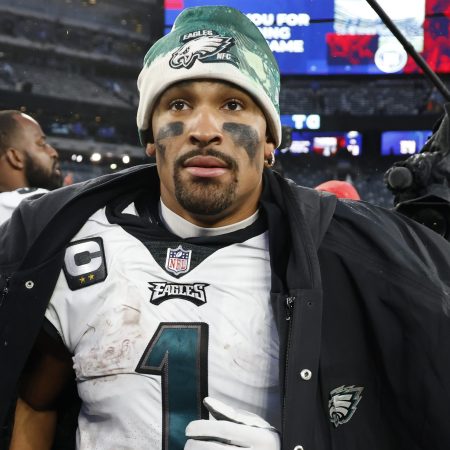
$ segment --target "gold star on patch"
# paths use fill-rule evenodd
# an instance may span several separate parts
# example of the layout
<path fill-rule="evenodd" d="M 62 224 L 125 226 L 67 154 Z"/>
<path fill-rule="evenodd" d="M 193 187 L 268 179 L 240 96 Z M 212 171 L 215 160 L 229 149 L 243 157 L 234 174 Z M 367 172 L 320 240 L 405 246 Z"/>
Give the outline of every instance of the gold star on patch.
<path fill-rule="evenodd" d="M 85 277 L 80 277 L 79 281 L 80 281 L 81 284 L 85 283 L 86 280 Z"/>
<path fill-rule="evenodd" d="M 94 280 L 95 276 L 94 274 L 89 274 L 88 277 L 90 281 Z"/>

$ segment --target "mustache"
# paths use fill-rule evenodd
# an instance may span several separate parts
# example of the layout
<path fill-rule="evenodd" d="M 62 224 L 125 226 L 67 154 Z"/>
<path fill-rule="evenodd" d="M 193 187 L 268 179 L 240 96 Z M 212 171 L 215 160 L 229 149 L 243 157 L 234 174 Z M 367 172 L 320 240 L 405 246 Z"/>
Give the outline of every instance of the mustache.
<path fill-rule="evenodd" d="M 231 170 L 236 171 L 238 170 L 238 165 L 235 159 L 226 154 L 214 149 L 207 149 L 201 148 L 203 149 L 193 149 L 182 155 L 175 161 L 175 167 L 180 168 L 184 165 L 187 160 L 193 157 L 200 156 L 209 156 L 214 157 L 224 162 Z"/>

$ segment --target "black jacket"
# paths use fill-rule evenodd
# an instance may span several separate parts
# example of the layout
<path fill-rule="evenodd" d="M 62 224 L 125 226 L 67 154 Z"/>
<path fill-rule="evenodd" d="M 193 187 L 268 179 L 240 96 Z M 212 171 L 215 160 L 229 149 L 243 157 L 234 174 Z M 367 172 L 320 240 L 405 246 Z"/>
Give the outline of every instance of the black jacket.
<path fill-rule="evenodd" d="M 297 186 L 267 171 L 264 184 L 270 189 L 270 198 L 261 202 L 268 218 L 273 279 L 271 297 L 280 336 L 280 368 L 283 396 L 282 450 L 334 450 L 442 450 L 450 448 L 450 318 L 450 244 L 435 233 L 393 212 L 362 202 L 336 201 L 335 197 Z M 159 183 L 154 166 L 140 166 L 125 171 L 54 191 L 36 200 L 22 202 L 9 221 L 0 228 L 0 367 L 5 368 L 0 375 L 0 417 L 3 421 L 18 378 L 41 325 L 44 313 L 61 268 L 65 246 L 92 213 L 119 195 L 144 189 L 159 190 Z"/>

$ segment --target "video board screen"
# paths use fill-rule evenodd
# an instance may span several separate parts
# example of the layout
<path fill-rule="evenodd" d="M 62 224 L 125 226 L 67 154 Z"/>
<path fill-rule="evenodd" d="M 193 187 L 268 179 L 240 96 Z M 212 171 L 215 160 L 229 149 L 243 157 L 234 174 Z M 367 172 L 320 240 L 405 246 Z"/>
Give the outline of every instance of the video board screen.
<path fill-rule="evenodd" d="M 411 131 L 386 131 L 381 133 L 381 155 L 385 156 L 389 155 L 408 156 L 420 152 L 425 143 L 432 134 L 432 130 L 425 130 Z"/>
<path fill-rule="evenodd" d="M 420 71 L 416 64 L 382 22 L 375 12 L 365 0 L 177 0 L 165 0 L 165 33 L 169 31 L 177 15 L 186 7 L 219 4 L 231 6 L 242 11 L 258 26 L 273 51 L 283 75 L 389 74 L 415 73 Z M 378 0 L 378 2 L 413 46 L 427 61 L 434 71 L 450 74 L 450 9 L 446 0 Z"/>
<path fill-rule="evenodd" d="M 313 154 L 328 157 L 339 155 L 350 156 L 358 156 L 361 154 L 362 142 L 362 135 L 356 131 L 343 132 L 317 131 L 304 131 L 292 130 L 292 142 L 288 148 L 279 150 L 280 153 L 303 154 Z"/>

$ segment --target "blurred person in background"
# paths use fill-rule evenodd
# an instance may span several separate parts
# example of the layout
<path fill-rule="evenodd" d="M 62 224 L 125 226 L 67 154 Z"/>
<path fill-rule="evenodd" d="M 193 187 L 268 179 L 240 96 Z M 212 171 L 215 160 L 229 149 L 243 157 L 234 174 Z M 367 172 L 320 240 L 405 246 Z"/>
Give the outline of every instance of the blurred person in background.
<path fill-rule="evenodd" d="M 274 57 L 263 35 L 245 15 L 230 7 L 209 6 L 184 9 L 171 31 L 148 51 L 138 82 L 140 94 L 137 122 L 142 142 L 149 156 L 156 156 L 156 165 L 138 166 L 50 192 L 30 204 L 24 201 L 0 234 L 0 368 L 0 399 L 0 423 L 16 386 L 20 392 L 12 449 L 49 449 L 61 390 L 75 378 L 82 403 L 78 418 L 77 447 L 81 450 L 238 450 L 448 450 L 450 446 L 450 244 L 434 232 L 394 212 L 363 202 L 340 201 L 333 195 L 298 186 L 273 171 L 275 148 L 282 142 L 279 103 L 280 74 Z"/>
<path fill-rule="evenodd" d="M 324 182 L 315 187 L 316 190 L 322 191 L 329 192 L 333 194 L 338 198 L 358 200 L 361 200 L 360 196 L 358 192 L 354 186 L 350 183 L 345 181 L 337 180 L 331 180 Z"/>
<path fill-rule="evenodd" d="M 16 110 L 2 110 L 0 114 L 0 223 L 8 219 L 18 204 L 25 198 L 47 192 L 62 186 L 62 178 L 58 153 L 47 141 L 45 135 L 37 121 L 28 115 Z"/>

